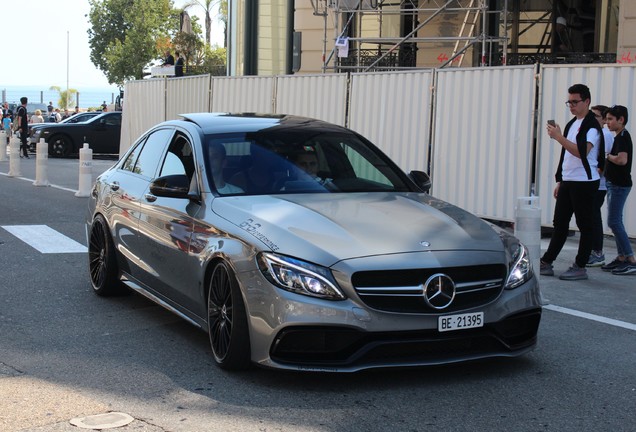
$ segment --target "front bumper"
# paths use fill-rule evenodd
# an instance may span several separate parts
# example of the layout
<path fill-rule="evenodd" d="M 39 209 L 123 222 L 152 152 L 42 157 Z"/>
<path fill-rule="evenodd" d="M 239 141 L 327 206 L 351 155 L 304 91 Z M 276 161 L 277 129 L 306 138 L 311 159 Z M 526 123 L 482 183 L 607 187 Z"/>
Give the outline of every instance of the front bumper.
<path fill-rule="evenodd" d="M 438 332 L 438 318 L 451 312 L 423 313 L 396 313 L 372 309 L 348 291 L 349 299 L 342 301 L 326 301 L 291 293 L 272 286 L 256 272 L 248 272 L 239 276 L 241 285 L 249 288 L 245 291 L 250 320 L 252 360 L 259 365 L 279 369 L 343 372 L 353 372 L 365 369 L 435 365 L 495 357 L 511 357 L 521 355 L 531 350 L 537 344 L 537 334 L 541 316 L 541 297 L 537 279 L 533 277 L 523 285 L 511 290 L 503 290 L 497 298 L 486 304 L 459 312 L 484 312 L 484 326 L 479 328 L 442 332 Z"/>
<path fill-rule="evenodd" d="M 271 361 L 285 367 L 289 366 L 300 369 L 351 371 L 375 367 L 435 365 L 490 357 L 522 355 L 536 345 L 538 328 L 541 316 L 541 307 L 510 316 L 498 322 L 488 324 L 482 328 L 440 333 L 436 330 L 431 330 L 388 332 L 366 332 L 356 329 L 341 327 L 288 327 L 281 331 L 275 339 L 270 354 Z"/>

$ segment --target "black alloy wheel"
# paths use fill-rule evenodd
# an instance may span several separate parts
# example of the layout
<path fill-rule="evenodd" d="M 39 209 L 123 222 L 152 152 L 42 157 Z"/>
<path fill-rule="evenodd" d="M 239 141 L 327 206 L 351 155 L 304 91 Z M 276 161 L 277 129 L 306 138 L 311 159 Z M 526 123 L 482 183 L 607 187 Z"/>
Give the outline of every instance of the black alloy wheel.
<path fill-rule="evenodd" d="M 215 267 L 210 278 L 207 307 L 208 315 L 208 328 L 210 343 L 216 363 L 223 369 L 232 370 L 238 370 L 247 369 L 250 365 L 250 358 L 249 335 L 245 308 L 238 283 L 232 269 L 225 262 L 219 262 Z"/>
<path fill-rule="evenodd" d="M 49 155 L 53 157 L 66 157 L 70 154 L 72 146 L 72 142 L 68 137 L 61 135 L 55 135 L 49 139 Z"/>
<path fill-rule="evenodd" d="M 95 293 L 101 296 L 108 296 L 120 294 L 124 291 L 123 286 L 118 277 L 118 269 L 114 245 L 105 220 L 101 215 L 97 215 L 91 226 L 88 251 L 89 268 L 91 284 Z"/>

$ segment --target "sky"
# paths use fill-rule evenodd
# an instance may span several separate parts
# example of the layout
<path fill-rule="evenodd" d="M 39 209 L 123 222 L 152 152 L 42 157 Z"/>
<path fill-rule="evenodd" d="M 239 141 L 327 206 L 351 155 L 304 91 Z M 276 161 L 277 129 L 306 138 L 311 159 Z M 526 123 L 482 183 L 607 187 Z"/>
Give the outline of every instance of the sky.
<path fill-rule="evenodd" d="M 87 15 L 91 9 L 88 0 L 24 0 L 18 3 L 13 3 L 11 7 L 0 8 L 0 19 L 3 35 L 9 35 L 2 47 L 11 50 L 10 55 L 5 51 L 0 69 L 0 89 L 10 86 L 31 86 L 35 88 L 47 90 L 52 86 L 58 86 L 65 90 L 67 86 L 74 89 L 101 87 L 114 87 L 109 85 L 105 75 L 93 65 L 90 59 L 90 50 L 87 31 L 89 27 Z M 223 33 L 221 26 L 215 18 L 216 10 L 213 10 L 212 22 L 211 43 L 222 45 Z M 21 33 L 24 37 L 25 54 L 18 56 L 13 53 L 14 36 Z M 204 28 L 204 8 L 199 6 L 193 6 L 187 10 L 191 16 L 199 16 L 199 21 Z M 188 0 L 173 0 L 174 7 L 182 7 Z M 3 0 L 3 5 L 9 0 Z"/>

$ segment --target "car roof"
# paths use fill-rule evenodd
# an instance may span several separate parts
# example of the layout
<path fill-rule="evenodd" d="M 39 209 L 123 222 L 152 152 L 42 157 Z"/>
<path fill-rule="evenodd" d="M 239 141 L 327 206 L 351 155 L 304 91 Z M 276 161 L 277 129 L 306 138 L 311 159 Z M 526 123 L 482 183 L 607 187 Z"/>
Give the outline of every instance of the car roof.
<path fill-rule="evenodd" d="M 277 127 L 311 129 L 319 128 L 323 130 L 329 130 L 342 132 L 348 130 L 340 126 L 320 120 L 300 116 L 279 114 L 245 113 L 197 113 L 179 114 L 184 120 L 196 124 L 205 134 L 244 131 L 255 131 L 277 126 Z M 175 121 L 168 121 L 167 125 Z"/>

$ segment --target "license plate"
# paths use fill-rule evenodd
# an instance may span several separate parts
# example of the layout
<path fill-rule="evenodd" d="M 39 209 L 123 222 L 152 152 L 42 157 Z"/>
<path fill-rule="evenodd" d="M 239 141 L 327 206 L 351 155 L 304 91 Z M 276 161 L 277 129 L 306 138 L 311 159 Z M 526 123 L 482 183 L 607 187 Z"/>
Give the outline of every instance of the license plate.
<path fill-rule="evenodd" d="M 438 318 L 438 331 L 442 332 L 482 327 L 484 326 L 483 312 L 478 312 L 474 313 L 461 314 L 442 316 Z"/>

